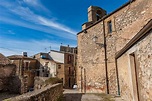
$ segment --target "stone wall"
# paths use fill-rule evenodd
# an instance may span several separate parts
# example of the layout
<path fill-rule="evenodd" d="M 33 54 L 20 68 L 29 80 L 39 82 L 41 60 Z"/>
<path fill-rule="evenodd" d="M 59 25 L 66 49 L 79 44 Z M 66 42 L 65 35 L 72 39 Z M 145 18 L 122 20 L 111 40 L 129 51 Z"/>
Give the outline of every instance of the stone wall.
<path fill-rule="evenodd" d="M 34 80 L 35 78 L 34 84 L 34 88 L 35 90 L 44 88 L 46 86 L 45 81 L 49 79 L 49 77 L 35 77 Z"/>
<path fill-rule="evenodd" d="M 140 101 L 152 101 L 152 97 L 151 99 L 152 93 L 152 67 L 151 69 L 152 65 L 152 29 L 149 33 L 149 35 L 147 36 L 127 51 L 127 52 L 117 59 L 119 75 L 120 86 L 122 98 L 126 100 L 124 101 L 136 101 L 136 95 L 133 95 L 137 92 L 134 90 L 138 89 L 136 87 L 138 84 L 139 95 Z M 131 66 L 131 60 L 130 55 L 133 53 L 135 53 L 136 64 L 136 79 L 134 79 L 134 75 L 135 70 L 132 69 L 135 69 L 135 68 Z M 134 81 L 138 82 L 136 83 L 136 85 Z"/>
<path fill-rule="evenodd" d="M 107 48 L 106 52 L 107 54 L 108 76 L 110 93 L 113 94 L 118 94 L 117 82 L 116 77 L 115 54 L 126 45 L 127 42 L 136 35 L 151 18 L 152 11 L 151 7 L 152 5 L 152 1 L 150 0 L 136 0 L 131 3 L 118 10 L 109 16 L 107 16 L 104 20 L 105 26 L 106 42 Z M 77 77 L 78 87 L 84 91 L 84 87 L 88 92 L 106 92 L 105 69 L 105 59 L 104 48 L 93 42 L 93 37 L 96 36 L 98 37 L 98 43 L 102 43 L 103 45 L 103 37 L 104 39 L 103 32 L 103 21 L 99 21 L 99 22 L 90 27 L 79 33 L 78 34 L 78 64 L 77 69 L 78 67 Z M 108 33 L 108 24 L 107 24 L 110 20 L 112 23 L 112 33 Z M 84 74 L 84 71 L 86 71 L 86 74 Z"/>
<path fill-rule="evenodd" d="M 56 101 L 61 97 L 63 93 L 63 89 L 62 84 L 57 84 L 53 85 L 49 85 L 46 87 L 45 88 L 36 90 L 32 92 L 29 92 L 19 96 L 12 98 L 6 100 L 9 101 Z"/>
<path fill-rule="evenodd" d="M 95 26 L 94 26 L 87 30 L 87 33 L 82 33 L 78 35 L 78 64 L 77 75 L 77 79 L 78 87 L 82 90 L 80 91 L 87 92 L 106 92 L 105 75 L 104 55 L 104 48 L 102 48 L 93 41 L 93 37 L 98 37 L 98 42 L 103 43 L 103 30 L 102 23 L 99 23 Z"/>
<path fill-rule="evenodd" d="M 75 64 L 74 57 L 75 54 L 71 53 L 64 53 L 64 73 L 65 79 L 64 83 L 65 81 L 64 88 L 72 88 L 75 82 L 74 77 L 75 76 L 74 73 L 75 66 L 74 62 Z"/>
<path fill-rule="evenodd" d="M 15 72 L 16 66 L 12 64 L 8 64 L 6 65 L 0 65 L 0 91 L 3 90 L 1 91 L 6 91 L 10 90 L 11 87 L 11 89 L 14 88 L 14 85 L 10 86 L 11 82 L 11 81 L 15 76 Z M 17 89 L 16 87 L 15 89 Z"/>

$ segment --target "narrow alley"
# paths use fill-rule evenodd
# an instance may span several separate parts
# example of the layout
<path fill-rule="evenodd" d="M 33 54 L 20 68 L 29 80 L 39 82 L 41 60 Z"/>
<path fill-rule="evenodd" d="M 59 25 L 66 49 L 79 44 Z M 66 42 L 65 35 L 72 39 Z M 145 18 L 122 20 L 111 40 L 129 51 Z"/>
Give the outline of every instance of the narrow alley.
<path fill-rule="evenodd" d="M 64 89 L 63 96 L 63 101 L 125 101 L 119 97 L 117 97 L 110 95 L 104 94 L 90 93 L 84 94 L 86 93 L 81 93 L 77 90 L 73 89 L 75 90 L 71 89 Z"/>

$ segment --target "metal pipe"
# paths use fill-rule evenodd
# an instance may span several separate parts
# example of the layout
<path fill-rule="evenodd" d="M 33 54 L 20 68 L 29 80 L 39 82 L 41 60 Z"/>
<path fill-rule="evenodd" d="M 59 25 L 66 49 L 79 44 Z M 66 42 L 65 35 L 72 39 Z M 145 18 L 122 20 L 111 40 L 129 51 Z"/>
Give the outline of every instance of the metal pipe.
<path fill-rule="evenodd" d="M 105 28 L 105 24 L 103 19 L 103 28 L 104 42 L 104 46 L 105 60 L 105 66 L 106 78 L 107 92 L 108 95 L 109 93 L 109 85 L 108 74 L 107 61 L 107 48 L 106 41 Z"/>
<path fill-rule="evenodd" d="M 118 72 L 117 59 L 115 59 L 116 69 L 117 82 L 118 90 L 118 95 L 120 95 L 120 88 L 119 81 Z"/>

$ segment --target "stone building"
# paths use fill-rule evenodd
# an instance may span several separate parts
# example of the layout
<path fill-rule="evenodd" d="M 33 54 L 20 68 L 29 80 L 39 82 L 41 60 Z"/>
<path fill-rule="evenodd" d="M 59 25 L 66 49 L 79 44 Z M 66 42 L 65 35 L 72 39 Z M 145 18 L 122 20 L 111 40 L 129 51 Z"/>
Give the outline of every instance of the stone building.
<path fill-rule="evenodd" d="M 28 91 L 32 88 L 34 87 L 34 78 L 36 75 L 36 68 L 37 70 L 36 66 L 37 60 L 32 58 L 21 55 L 11 55 L 13 56 L 8 56 L 8 57 L 12 62 L 12 63 L 16 65 L 16 75 L 18 75 L 21 82 L 20 93 L 23 94 L 21 93 L 26 93 Z"/>
<path fill-rule="evenodd" d="M 71 69 L 73 69 L 71 73 L 70 71 L 71 67 L 70 67 L 67 69 L 65 70 L 70 73 L 68 75 L 72 77 L 69 77 L 69 80 L 66 81 L 71 81 L 70 79 L 72 79 L 72 82 L 74 82 L 75 85 L 76 83 L 76 77 L 77 67 L 76 69 L 77 65 L 77 47 L 72 47 L 68 45 L 66 46 L 61 45 L 60 47 L 60 51 L 65 53 L 65 63 L 67 68 L 69 64 L 70 65 L 74 68 Z M 72 83 L 71 87 L 74 85 Z"/>
<path fill-rule="evenodd" d="M 61 45 L 60 48 L 61 53 L 62 52 L 66 52 L 73 53 L 77 54 L 77 47 L 71 47 L 68 45 L 69 46 L 65 46 Z"/>
<path fill-rule="evenodd" d="M 72 88 L 75 83 L 75 63 L 76 65 L 75 61 L 76 63 L 75 58 L 75 54 L 73 53 L 63 51 L 59 51 L 51 50 L 50 53 L 49 53 L 52 58 L 57 64 L 57 77 L 60 77 L 58 78 L 63 79 L 63 84 L 64 88 Z"/>
<path fill-rule="evenodd" d="M 120 61 L 118 60 L 123 60 L 123 55 L 119 57 L 117 57 L 118 66 L 116 69 L 116 61 L 115 57 L 118 52 L 129 43 L 130 45 L 130 42 L 151 19 L 152 17 L 152 11 L 151 7 L 152 5 L 152 1 L 150 0 L 130 0 L 130 1 L 123 5 L 119 8 L 113 12 L 107 15 L 105 10 L 95 6 L 90 6 L 88 9 L 88 22 L 84 23 L 82 26 L 82 31 L 77 34 L 78 40 L 78 60 L 77 71 L 78 69 L 77 76 L 77 83 L 80 90 L 80 91 L 85 92 L 91 92 L 98 93 L 100 92 L 105 93 L 116 94 L 121 95 L 124 100 L 127 101 L 138 101 L 137 99 L 133 97 L 134 95 L 133 90 L 134 91 L 132 83 L 128 85 L 128 82 L 133 82 L 131 81 L 126 81 L 132 79 L 125 79 L 129 77 L 131 78 L 130 74 L 127 75 L 127 65 L 127 61 L 118 62 Z M 151 93 L 149 92 L 145 95 L 141 95 L 145 94 L 146 90 L 141 89 L 137 92 L 142 92 L 140 97 L 141 97 L 142 101 L 147 101 L 147 99 L 150 99 L 151 101 L 150 97 Z M 148 40 L 144 39 L 140 42 L 146 44 L 147 48 L 151 46 L 152 46 L 151 39 L 152 38 L 148 39 Z M 144 77 L 144 80 L 147 80 L 149 85 L 146 89 L 150 88 L 152 85 L 151 86 L 151 81 L 148 80 L 148 76 L 150 79 L 151 77 L 152 76 L 148 75 Z M 149 67 L 152 67 L 151 63 L 148 66 L 148 64 L 144 66 L 148 69 L 149 73 L 151 73 L 152 71 Z M 140 45 L 136 45 L 135 44 L 134 49 L 140 50 Z M 138 56 L 142 58 L 146 58 L 146 53 L 143 53 L 143 55 Z M 151 51 L 149 51 L 150 53 L 148 57 L 150 58 L 151 56 Z M 139 83 L 143 83 L 142 85 L 144 85 L 143 81 Z M 130 87 L 130 90 L 126 89 Z M 149 34 L 149 38 L 150 36 L 152 34 Z M 146 100 L 144 96 L 148 97 L 146 98 Z"/>
<path fill-rule="evenodd" d="M 117 53 L 115 58 L 116 58 L 117 67 L 119 75 L 119 84 L 121 89 L 120 92 L 122 96 L 124 99 L 128 99 L 128 97 L 131 101 L 133 99 L 136 101 L 152 101 L 152 97 L 151 99 L 152 93 L 152 20 L 150 20 L 132 39 Z M 130 92 L 130 94 L 126 94 L 129 92 Z"/>
<path fill-rule="evenodd" d="M 57 72 L 56 67 L 56 63 L 51 57 L 49 54 L 50 53 L 39 53 L 35 55 L 34 54 L 34 58 L 38 60 L 37 67 L 39 67 L 37 71 L 38 72 L 38 76 L 45 77 L 56 77 Z"/>

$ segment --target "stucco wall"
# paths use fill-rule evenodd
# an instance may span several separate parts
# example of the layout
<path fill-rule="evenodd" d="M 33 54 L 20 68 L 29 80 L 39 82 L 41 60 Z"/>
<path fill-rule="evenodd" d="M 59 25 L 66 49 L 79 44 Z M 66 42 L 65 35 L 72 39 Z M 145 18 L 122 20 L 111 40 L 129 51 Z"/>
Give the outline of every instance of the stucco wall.
<path fill-rule="evenodd" d="M 136 55 L 136 64 L 137 72 L 136 70 L 137 76 L 137 80 L 139 92 L 140 101 L 151 101 L 152 99 L 152 80 L 152 45 L 152 29 L 149 33 L 149 35 L 147 36 L 131 48 L 117 60 L 118 65 L 119 77 L 120 85 L 121 95 L 124 100 L 125 98 L 125 101 L 135 101 L 134 91 L 133 84 L 134 86 L 133 80 L 134 80 L 132 76 L 133 75 L 133 71 L 131 65 L 130 54 L 132 54 L 134 52 Z"/>
<path fill-rule="evenodd" d="M 12 98 L 11 98 L 6 101 L 57 101 L 57 100 L 61 95 L 62 97 L 63 91 L 63 89 L 62 84 L 57 84 L 53 85 L 49 85 L 46 87 L 42 89 L 36 90 L 32 92 L 29 92 L 19 96 Z"/>
<path fill-rule="evenodd" d="M 65 72 L 64 65 L 65 64 L 59 63 L 57 65 L 57 76 L 58 78 L 63 80 L 63 85 L 65 85 L 65 74 L 64 76 Z M 59 67 L 60 64 L 60 69 Z"/>

